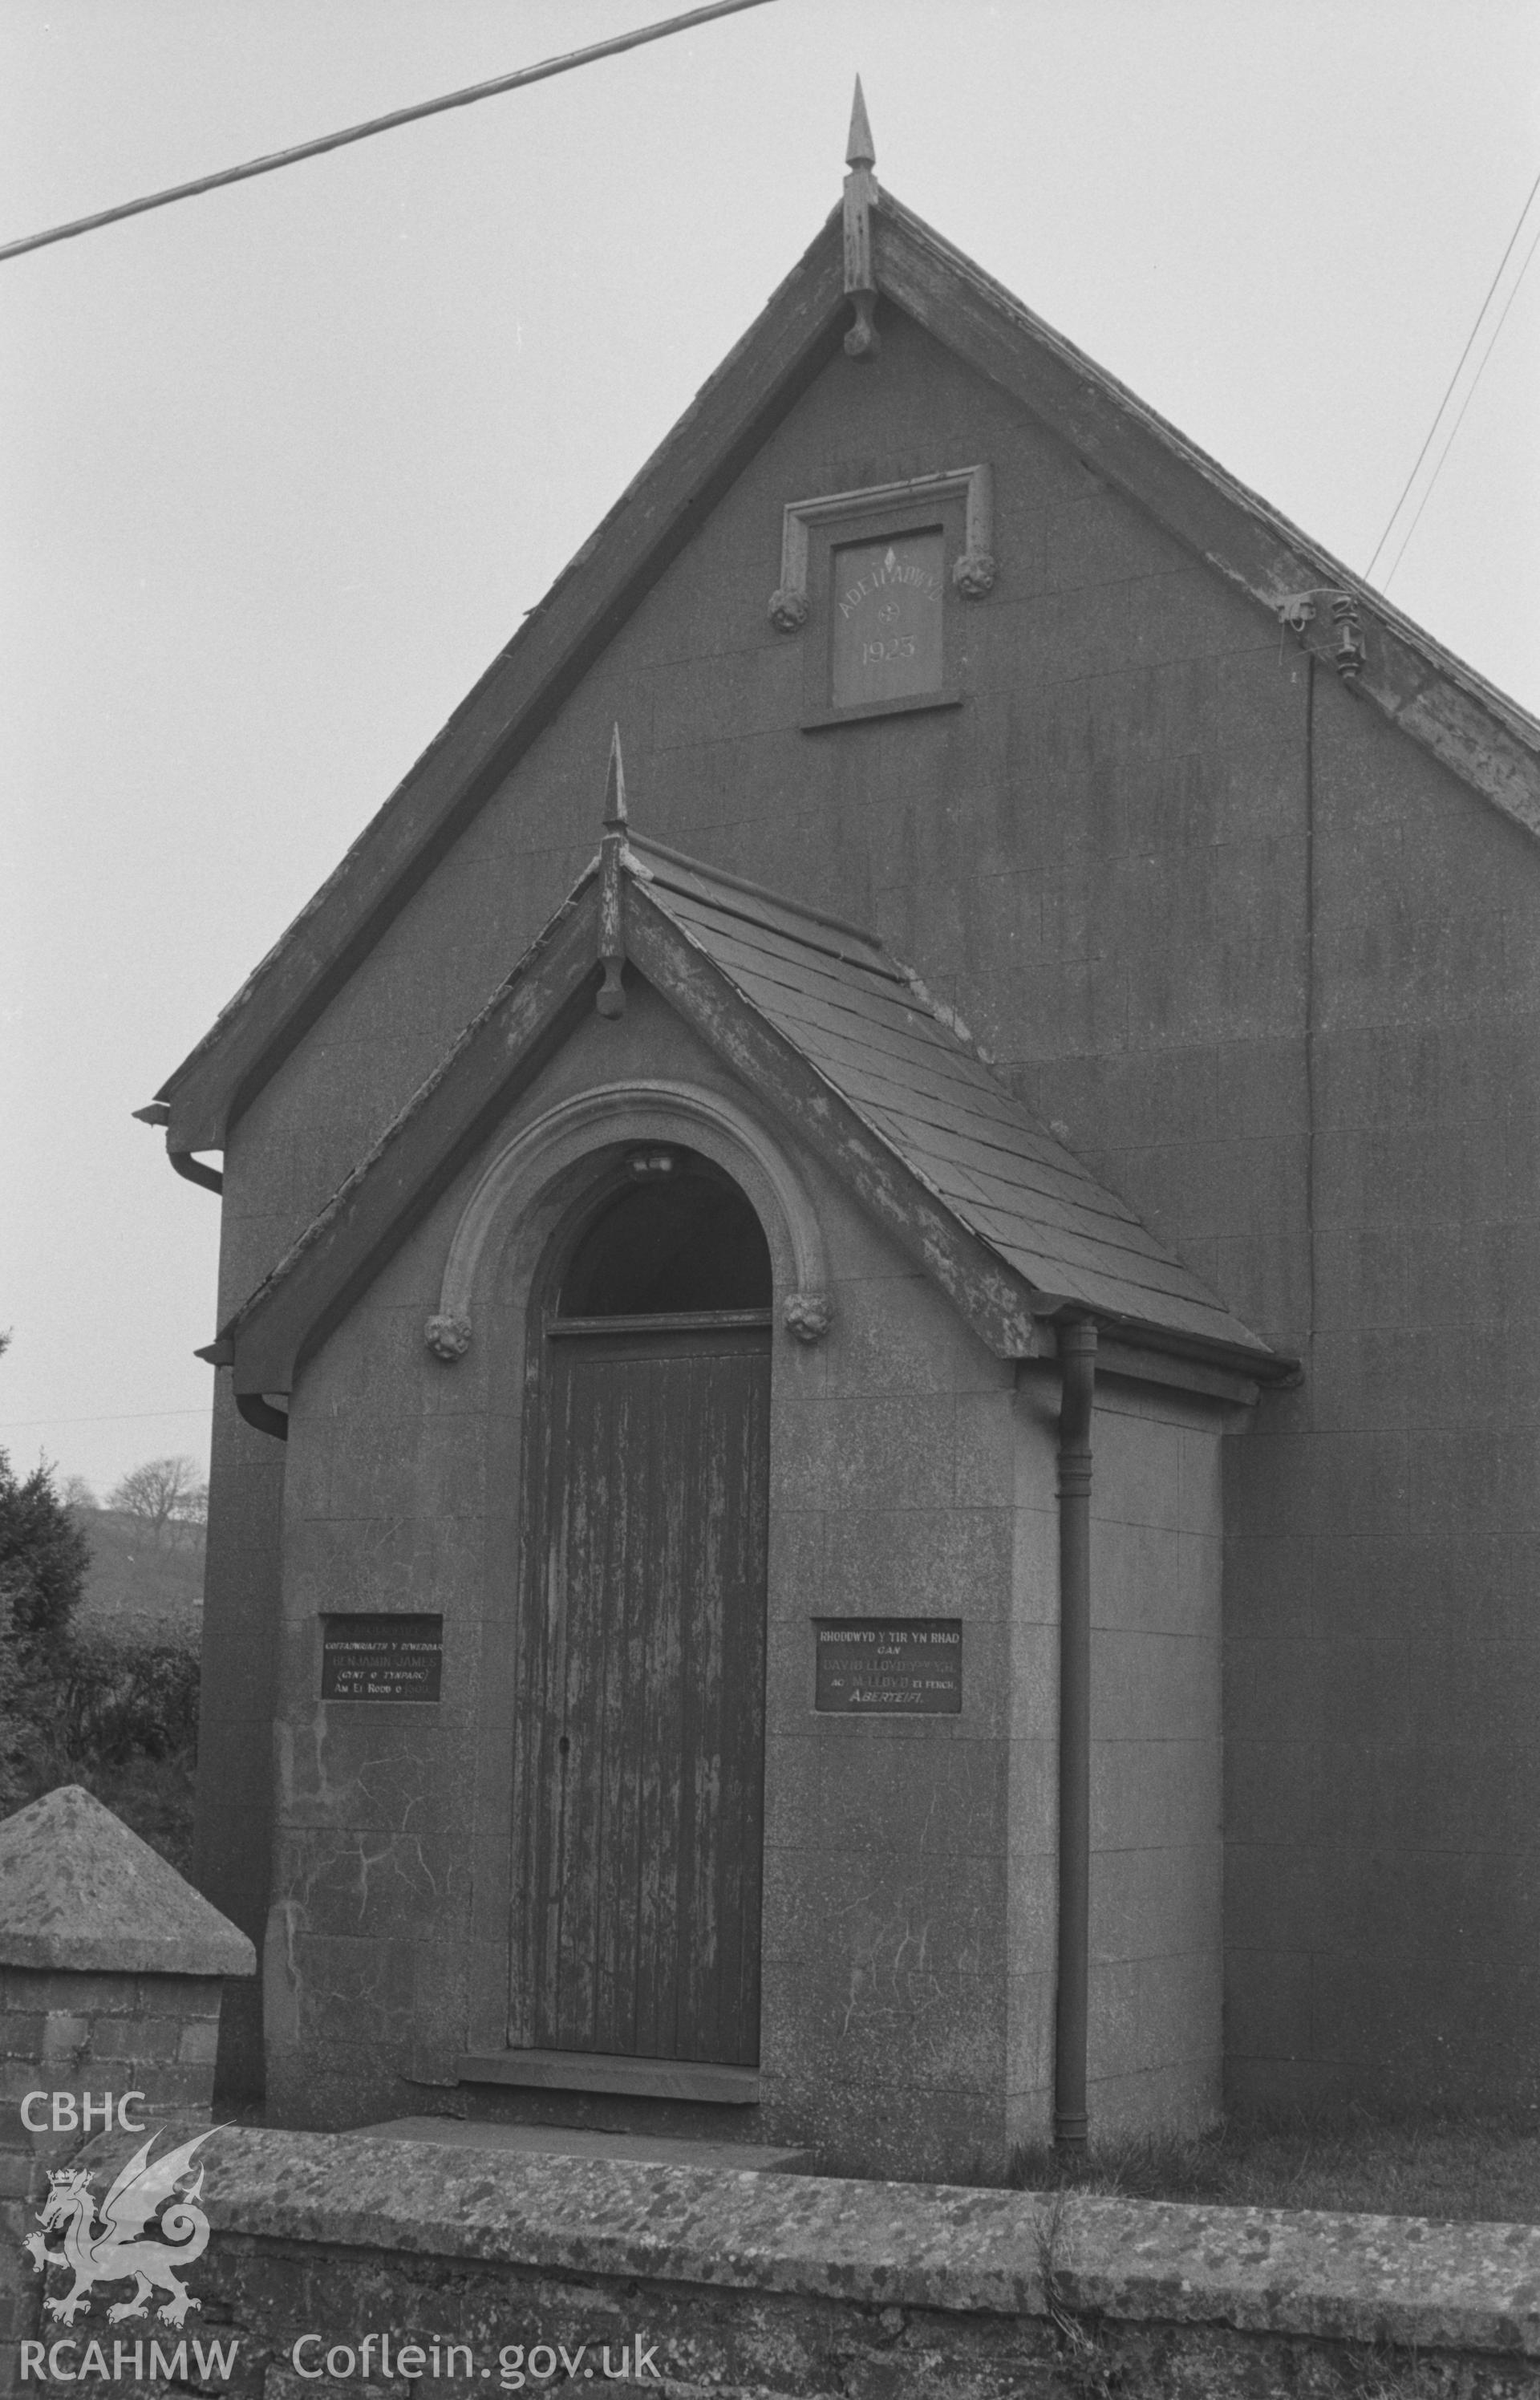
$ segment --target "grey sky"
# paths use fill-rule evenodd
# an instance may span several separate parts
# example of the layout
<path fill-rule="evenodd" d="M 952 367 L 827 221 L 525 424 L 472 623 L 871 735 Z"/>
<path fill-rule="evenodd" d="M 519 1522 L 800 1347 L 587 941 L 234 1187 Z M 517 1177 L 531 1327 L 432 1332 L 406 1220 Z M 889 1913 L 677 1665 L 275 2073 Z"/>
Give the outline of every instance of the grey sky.
<path fill-rule="evenodd" d="M 171 1176 L 158 1138 L 130 1120 L 333 865 L 743 330 L 838 198 L 852 74 L 864 75 L 883 183 L 1351 566 L 1365 569 L 1540 163 L 1540 11 L 1502 0 L 781 0 L 735 20 L 0 267 L 5 671 L 0 686 L 4 1189 L 0 1319 L 16 1336 L 0 1370 L 0 1445 L 104 1483 L 146 1454 L 205 1451 L 209 1372 L 189 1355 L 213 1333 L 217 1203 Z M 211 9 L 205 0 L 9 0 L 0 15 L 0 238 L 9 238 L 654 19 L 667 0 L 252 0 Z M 1540 707 L 1540 262 L 1513 309 L 1391 594 L 1438 638 L 1531 708 Z"/>

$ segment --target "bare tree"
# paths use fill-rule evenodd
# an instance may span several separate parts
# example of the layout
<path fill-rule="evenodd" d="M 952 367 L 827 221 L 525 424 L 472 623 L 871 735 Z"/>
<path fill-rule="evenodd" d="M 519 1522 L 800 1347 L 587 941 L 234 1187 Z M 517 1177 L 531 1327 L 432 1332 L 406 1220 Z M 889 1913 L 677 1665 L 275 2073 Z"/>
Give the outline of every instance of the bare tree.
<path fill-rule="evenodd" d="M 149 1533 L 157 1546 L 203 1523 L 207 1508 L 207 1493 L 192 1458 L 180 1456 L 149 1460 L 127 1473 L 108 1495 L 108 1507 L 132 1516 Z"/>
<path fill-rule="evenodd" d="M 73 1510 L 95 1512 L 100 1506 L 93 1489 L 86 1479 L 77 1475 L 72 1475 L 65 1480 L 60 1495 L 63 1505 Z"/>

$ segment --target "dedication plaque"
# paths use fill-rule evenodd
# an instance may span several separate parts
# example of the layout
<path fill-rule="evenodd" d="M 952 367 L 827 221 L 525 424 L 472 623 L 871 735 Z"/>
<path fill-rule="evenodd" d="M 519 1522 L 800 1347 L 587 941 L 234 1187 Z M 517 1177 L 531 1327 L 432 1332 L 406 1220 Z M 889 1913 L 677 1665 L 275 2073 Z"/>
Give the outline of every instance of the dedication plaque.
<path fill-rule="evenodd" d="M 332 1616 L 324 1621 L 321 1697 L 328 1699 L 383 1701 L 438 1701 L 441 1697 L 443 1619 L 441 1615 Z"/>
<path fill-rule="evenodd" d="M 944 534 L 939 527 L 834 549 L 831 557 L 832 706 L 854 707 L 941 692 L 944 681 L 943 604 L 945 586 Z"/>
<path fill-rule="evenodd" d="M 817 1711 L 854 1713 L 948 1714 L 961 1711 L 961 1621 L 952 1618 L 815 1618 L 815 1708 Z"/>

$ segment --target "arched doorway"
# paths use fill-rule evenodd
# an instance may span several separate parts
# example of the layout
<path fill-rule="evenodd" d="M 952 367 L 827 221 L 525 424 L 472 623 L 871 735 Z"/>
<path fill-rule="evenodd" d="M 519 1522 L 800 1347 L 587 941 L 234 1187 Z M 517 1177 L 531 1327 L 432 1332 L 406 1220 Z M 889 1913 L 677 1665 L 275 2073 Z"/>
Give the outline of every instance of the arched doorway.
<path fill-rule="evenodd" d="M 655 1143 L 631 1152 L 554 1243 L 536 1289 L 531 1333 L 538 1377 L 527 1421 L 514 1725 L 511 2047 L 749 2065 L 757 2063 L 771 1268 L 763 1229 L 741 1189 L 719 1167 L 686 1149 Z"/>

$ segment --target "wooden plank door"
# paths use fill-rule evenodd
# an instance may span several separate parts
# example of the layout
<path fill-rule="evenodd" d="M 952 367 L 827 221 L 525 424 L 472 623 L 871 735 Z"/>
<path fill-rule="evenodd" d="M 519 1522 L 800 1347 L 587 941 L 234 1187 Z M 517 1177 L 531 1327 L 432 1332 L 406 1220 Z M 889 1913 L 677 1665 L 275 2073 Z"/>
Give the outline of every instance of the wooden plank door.
<path fill-rule="evenodd" d="M 768 1330 L 693 1328 L 646 1333 L 566 1331 L 549 1338 L 526 1502 L 514 1769 L 515 1820 L 511 2046 L 754 2065 L 757 2064 L 770 1352 Z"/>

